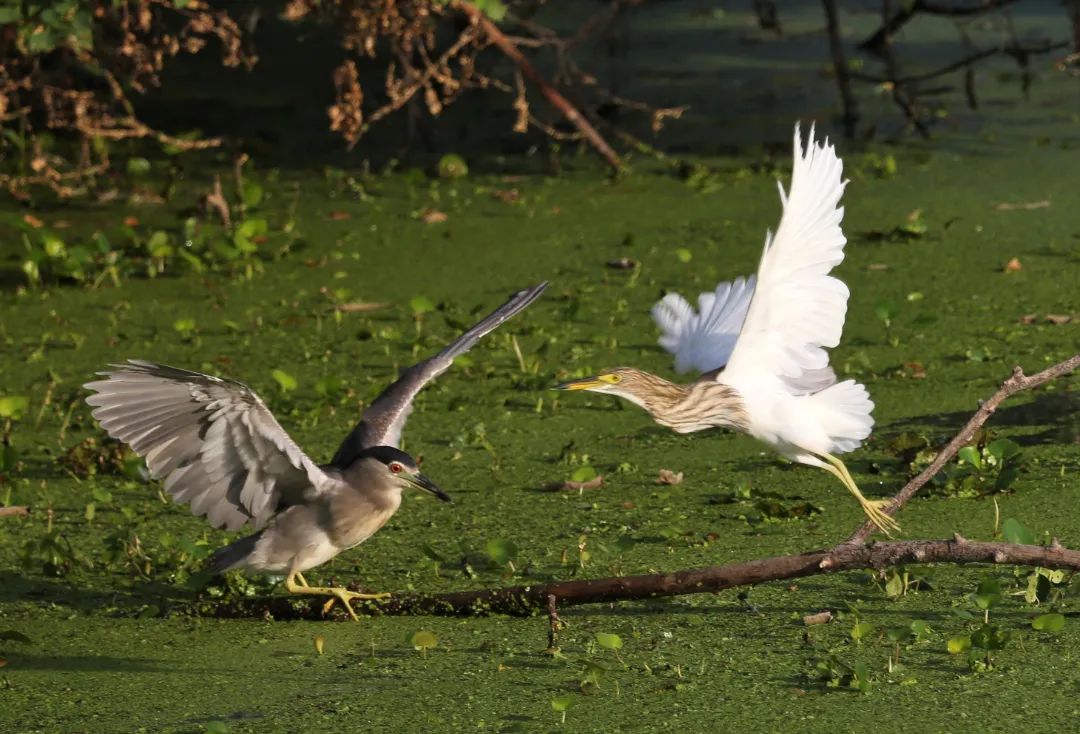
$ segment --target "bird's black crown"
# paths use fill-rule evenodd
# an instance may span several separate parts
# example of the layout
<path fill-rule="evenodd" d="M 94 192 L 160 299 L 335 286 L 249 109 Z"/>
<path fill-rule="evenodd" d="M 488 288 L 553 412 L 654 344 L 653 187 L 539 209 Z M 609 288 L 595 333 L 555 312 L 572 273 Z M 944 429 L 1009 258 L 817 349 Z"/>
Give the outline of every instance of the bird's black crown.
<path fill-rule="evenodd" d="M 399 462 L 409 469 L 413 470 L 417 469 L 416 461 L 408 454 L 394 447 L 386 446 L 375 446 L 364 449 L 357 455 L 355 460 L 359 460 L 368 457 L 376 459 L 384 464 L 388 465 L 392 462 Z"/>

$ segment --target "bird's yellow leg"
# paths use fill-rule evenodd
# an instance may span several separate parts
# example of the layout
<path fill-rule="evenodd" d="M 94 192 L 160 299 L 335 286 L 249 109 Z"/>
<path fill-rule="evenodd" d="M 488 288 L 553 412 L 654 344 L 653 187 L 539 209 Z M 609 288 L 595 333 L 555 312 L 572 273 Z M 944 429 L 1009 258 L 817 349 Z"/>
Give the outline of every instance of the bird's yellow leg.
<path fill-rule="evenodd" d="M 369 594 L 351 591 L 341 587 L 310 587 L 298 572 L 292 572 L 286 577 L 285 584 L 287 591 L 294 594 L 301 594 L 325 596 L 330 597 L 324 610 L 329 610 L 335 600 L 341 602 L 353 620 L 360 621 L 350 603 L 353 599 L 372 600 L 382 600 L 390 597 L 390 593 Z M 302 584 L 296 583 L 297 577 L 302 580 Z"/>
<path fill-rule="evenodd" d="M 891 531 L 900 531 L 900 525 L 881 509 L 891 504 L 892 499 L 874 500 L 869 500 L 862 494 L 842 461 L 836 457 L 826 453 L 821 455 L 828 463 L 823 468 L 835 475 L 854 496 L 870 521 L 882 532 L 887 536 L 891 538 Z"/>

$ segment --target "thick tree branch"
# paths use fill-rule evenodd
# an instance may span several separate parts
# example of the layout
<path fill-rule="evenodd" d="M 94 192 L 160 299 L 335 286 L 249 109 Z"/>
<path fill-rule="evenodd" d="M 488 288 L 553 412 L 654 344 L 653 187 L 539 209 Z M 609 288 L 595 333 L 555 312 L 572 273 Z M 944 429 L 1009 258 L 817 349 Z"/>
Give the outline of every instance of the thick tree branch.
<path fill-rule="evenodd" d="M 1080 368 L 1080 353 L 1070 358 L 1032 376 L 1025 376 L 1021 368 L 1015 367 L 1013 373 L 990 398 L 983 402 L 968 422 L 953 438 L 926 469 L 910 481 L 895 495 L 891 505 L 883 511 L 892 517 L 934 476 L 954 457 L 961 448 L 972 441 L 976 432 L 987 421 L 1002 402 L 1017 393 L 1037 387 Z M 869 522 L 865 522 L 844 544 L 857 544 L 865 540 L 876 528 Z"/>
<path fill-rule="evenodd" d="M 428 614 L 447 616 L 467 616 L 497 614 L 528 616 L 547 612 L 550 619 L 556 600 L 560 607 L 597 603 L 651 599 L 687 594 L 707 593 L 766 582 L 861 569 L 880 569 L 909 563 L 1002 564 L 1080 571 L 1080 552 L 1063 548 L 1056 540 L 1049 546 L 1041 546 L 969 541 L 957 535 L 952 540 L 932 540 L 885 542 L 863 545 L 842 545 L 832 549 L 669 573 L 554 582 L 441 594 L 403 594 L 365 608 L 371 613 L 389 615 Z M 283 596 L 265 599 L 243 600 L 231 606 L 219 605 L 214 611 L 220 616 L 260 616 L 268 613 L 278 619 L 322 617 L 322 603 L 298 605 Z"/>

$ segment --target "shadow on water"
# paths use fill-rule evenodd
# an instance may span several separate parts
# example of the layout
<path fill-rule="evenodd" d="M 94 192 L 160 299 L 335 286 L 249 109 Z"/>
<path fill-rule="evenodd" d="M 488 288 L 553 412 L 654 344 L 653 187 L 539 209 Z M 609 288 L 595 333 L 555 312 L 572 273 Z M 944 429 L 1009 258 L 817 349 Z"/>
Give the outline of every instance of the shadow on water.
<path fill-rule="evenodd" d="M 1017 444 L 1029 446 L 1043 444 L 1074 444 L 1080 441 L 1080 393 L 1072 392 L 1039 393 L 1033 399 L 1021 404 L 998 408 L 985 426 L 990 429 L 1001 428 L 1037 428 L 1042 430 L 1025 435 L 1010 436 Z M 959 430 L 971 417 L 971 412 L 951 412 L 910 417 L 889 424 L 887 428 L 888 433 L 929 428 Z"/>

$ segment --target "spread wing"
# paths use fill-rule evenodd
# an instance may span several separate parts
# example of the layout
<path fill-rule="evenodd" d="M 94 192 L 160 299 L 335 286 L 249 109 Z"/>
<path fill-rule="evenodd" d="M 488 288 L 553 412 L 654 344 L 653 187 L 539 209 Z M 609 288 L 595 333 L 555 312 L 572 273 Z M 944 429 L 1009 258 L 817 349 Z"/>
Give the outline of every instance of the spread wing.
<path fill-rule="evenodd" d="M 252 390 L 238 382 L 140 360 L 129 360 L 126 365 L 113 365 L 114 370 L 98 373 L 106 378 L 84 385 L 95 393 L 87 398 L 94 416 L 111 436 L 128 444 L 147 463 L 153 478 L 166 478 L 165 489 L 177 503 L 190 504 L 193 515 L 206 516 L 211 525 L 236 530 L 250 521 L 256 529 L 262 528 L 279 508 L 299 502 L 302 498 L 324 486 L 329 477 L 302 452 Z"/>
<path fill-rule="evenodd" d="M 364 412 L 361 420 L 340 446 L 331 463 L 335 467 L 346 468 L 364 448 L 382 445 L 398 447 L 405 422 L 411 412 L 414 397 L 427 383 L 447 370 L 455 358 L 468 351 L 482 338 L 535 301 L 549 284 L 545 281 L 539 285 L 517 292 L 505 303 L 466 332 L 438 354 L 407 369 L 398 380 L 380 394 Z"/>
<path fill-rule="evenodd" d="M 812 392 L 834 381 L 825 349 L 838 345 L 846 314 L 848 287 L 829 273 L 843 259 L 846 240 L 840 227 L 844 211 L 838 204 L 847 183 L 841 179 L 842 163 L 829 143 L 815 143 L 813 127 L 803 150 L 797 125 L 794 137 L 795 155 L 790 191 L 786 195 L 781 184 L 779 188 L 784 211 L 775 236 L 768 232 L 757 275 L 757 284 L 743 326 L 720 381 L 731 384 L 753 382 L 766 377 L 780 378 L 793 394 Z"/>
<path fill-rule="evenodd" d="M 729 358 L 748 310 L 754 290 L 755 276 L 720 283 L 714 291 L 700 294 L 697 311 L 678 293 L 669 293 L 652 308 L 651 314 L 662 333 L 658 341 L 663 348 L 674 355 L 676 369 L 680 374 L 692 370 L 704 373 L 724 366 Z"/>

